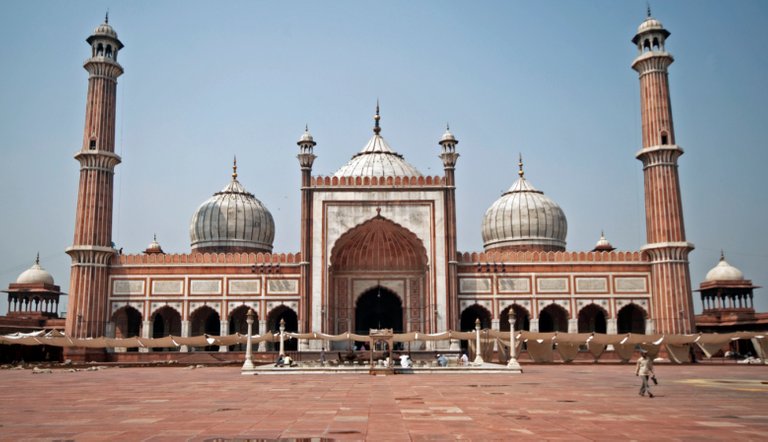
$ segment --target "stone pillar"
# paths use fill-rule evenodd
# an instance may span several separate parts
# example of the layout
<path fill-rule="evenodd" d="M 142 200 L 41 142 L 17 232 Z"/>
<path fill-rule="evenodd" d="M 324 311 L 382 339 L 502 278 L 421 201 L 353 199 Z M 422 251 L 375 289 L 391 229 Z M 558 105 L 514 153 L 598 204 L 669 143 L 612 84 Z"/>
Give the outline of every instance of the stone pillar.
<path fill-rule="evenodd" d="M 106 323 L 105 332 L 105 337 L 110 338 L 115 338 L 116 326 L 115 322 L 110 321 Z M 119 351 L 117 348 L 108 347 L 105 349 L 107 353 L 116 352 L 125 352 L 125 348 L 121 348 Z"/>
<path fill-rule="evenodd" d="M 613 318 L 609 318 L 611 319 L 607 319 L 607 334 L 616 334 L 617 332 L 617 319 Z"/>
<path fill-rule="evenodd" d="M 529 326 L 530 324 L 530 331 L 533 332 L 537 333 L 539 330 L 539 319 L 537 318 L 531 318 L 530 321 Z"/>
<path fill-rule="evenodd" d="M 645 322 L 646 329 L 645 333 L 647 334 L 651 334 L 655 333 L 655 324 L 653 319 L 646 318 L 646 324 Z"/>
<path fill-rule="evenodd" d="M 578 331 L 578 318 L 568 319 L 568 333 L 577 333 Z"/>
<path fill-rule="evenodd" d="M 267 326 L 267 321 L 265 320 L 260 320 L 258 321 L 259 327 L 259 333 L 257 334 L 263 335 L 267 333 L 268 333 Z M 258 342 L 258 347 L 257 351 L 260 352 L 264 352 L 267 350 L 266 346 L 266 342 L 262 341 Z"/>
<path fill-rule="evenodd" d="M 221 320 L 220 323 L 220 336 L 223 336 L 228 334 L 229 326 L 229 321 L 227 320 Z M 228 351 L 228 347 L 223 345 L 219 347 L 219 352 L 226 352 Z"/>
<path fill-rule="evenodd" d="M 181 323 L 181 337 L 190 337 L 190 331 L 191 325 L 190 321 L 186 320 L 182 320 Z M 186 345 L 182 345 L 180 348 L 180 352 L 188 352 L 190 348 Z"/>
<path fill-rule="evenodd" d="M 496 331 L 500 331 L 500 320 L 498 319 L 492 319 L 491 322 L 491 329 Z M 494 341 L 494 351 L 498 351 L 498 345 L 495 339 Z"/>
<path fill-rule="evenodd" d="M 148 339 L 151 337 L 152 325 L 152 321 L 148 320 L 146 320 L 142 322 L 142 328 L 141 332 L 142 338 Z M 138 352 L 145 352 L 143 353 L 149 352 L 149 348 L 140 347 Z"/>

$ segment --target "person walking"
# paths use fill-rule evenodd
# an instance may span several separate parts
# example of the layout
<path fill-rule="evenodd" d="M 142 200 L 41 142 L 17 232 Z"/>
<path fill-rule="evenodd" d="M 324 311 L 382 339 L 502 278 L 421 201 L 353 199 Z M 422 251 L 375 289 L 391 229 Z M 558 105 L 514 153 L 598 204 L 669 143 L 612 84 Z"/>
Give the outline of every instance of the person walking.
<path fill-rule="evenodd" d="M 639 394 L 640 396 L 644 396 L 647 391 L 649 398 L 653 398 L 654 396 L 650 389 L 649 379 L 653 376 L 655 377 L 655 374 L 653 370 L 653 361 L 648 355 L 647 351 L 641 348 L 640 357 L 637 362 L 636 369 L 636 376 L 641 376 L 642 382 Z"/>

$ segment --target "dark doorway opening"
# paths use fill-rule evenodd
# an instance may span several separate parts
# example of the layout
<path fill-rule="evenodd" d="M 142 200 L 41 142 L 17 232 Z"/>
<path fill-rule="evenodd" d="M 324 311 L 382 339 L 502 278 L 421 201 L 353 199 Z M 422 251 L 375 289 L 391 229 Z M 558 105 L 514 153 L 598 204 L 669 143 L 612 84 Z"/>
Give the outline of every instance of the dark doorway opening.
<path fill-rule="evenodd" d="M 606 315 L 603 309 L 594 304 L 590 304 L 582 309 L 579 313 L 578 322 L 578 333 L 606 333 L 607 329 L 607 324 Z"/>
<path fill-rule="evenodd" d="M 617 332 L 620 334 L 626 333 L 645 334 L 645 316 L 643 311 L 636 304 L 630 304 L 625 306 L 619 311 L 617 321 Z"/>
<path fill-rule="evenodd" d="M 355 333 L 360 334 L 368 335 L 371 329 L 379 329 L 392 328 L 394 333 L 403 333 L 403 312 L 402 303 L 399 297 L 392 291 L 380 286 L 371 289 L 363 293 L 358 299 L 356 303 L 355 318 Z"/>
<path fill-rule="evenodd" d="M 539 331 L 543 333 L 546 332 L 568 332 L 568 312 L 562 307 L 555 304 L 550 304 L 539 313 Z"/>

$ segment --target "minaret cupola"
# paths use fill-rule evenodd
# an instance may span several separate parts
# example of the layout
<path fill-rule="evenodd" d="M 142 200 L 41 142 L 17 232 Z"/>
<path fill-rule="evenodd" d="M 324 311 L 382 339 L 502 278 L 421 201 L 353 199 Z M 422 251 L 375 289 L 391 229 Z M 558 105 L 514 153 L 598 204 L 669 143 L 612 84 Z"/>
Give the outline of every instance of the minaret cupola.
<path fill-rule="evenodd" d="M 118 38 L 117 34 L 109 23 L 109 17 L 107 12 L 104 22 L 98 26 L 86 40 L 92 47 L 92 58 L 103 57 L 117 62 L 118 51 L 124 47 L 122 43 Z"/>
<path fill-rule="evenodd" d="M 446 124 L 446 130 L 440 139 L 439 144 L 442 147 L 440 157 L 443 162 L 445 168 L 454 168 L 459 155 L 456 151 L 456 146 L 459 142 L 450 131 L 450 127 Z"/>
<path fill-rule="evenodd" d="M 308 126 L 305 126 L 305 130 L 296 144 L 299 146 L 299 153 L 297 157 L 300 163 L 301 168 L 311 170 L 314 161 L 316 157 L 313 152 L 313 149 L 316 143 L 308 129 Z"/>
<path fill-rule="evenodd" d="M 651 16 L 650 6 L 647 10 L 647 17 L 639 26 L 636 34 L 631 41 L 637 45 L 639 53 L 652 52 L 666 52 L 664 47 L 665 39 L 671 34 L 663 26 L 661 22 Z"/>

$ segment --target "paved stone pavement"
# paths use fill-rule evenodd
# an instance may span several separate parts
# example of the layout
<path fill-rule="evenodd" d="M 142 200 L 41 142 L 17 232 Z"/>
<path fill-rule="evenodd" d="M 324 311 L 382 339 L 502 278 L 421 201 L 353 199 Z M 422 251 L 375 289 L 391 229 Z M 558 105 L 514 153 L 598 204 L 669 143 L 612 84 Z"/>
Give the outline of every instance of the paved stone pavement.
<path fill-rule="evenodd" d="M 750 366 L 699 364 L 691 366 L 656 366 L 660 381 L 653 399 L 638 396 L 639 381 L 632 365 L 525 365 L 523 375 L 487 374 L 435 374 L 380 376 L 360 375 L 273 375 L 241 376 L 238 367 L 202 367 L 110 368 L 98 371 L 69 372 L 65 370 L 33 375 L 30 370 L 0 370 L 0 440 L 225 440 L 229 439 L 400 440 L 510 440 L 515 439 L 558 440 L 768 440 L 768 366 Z"/>

